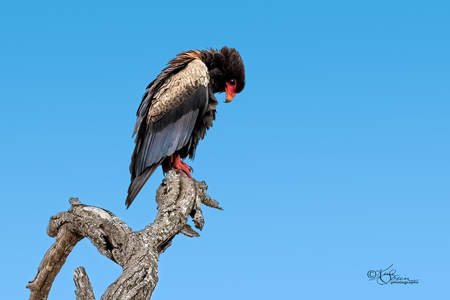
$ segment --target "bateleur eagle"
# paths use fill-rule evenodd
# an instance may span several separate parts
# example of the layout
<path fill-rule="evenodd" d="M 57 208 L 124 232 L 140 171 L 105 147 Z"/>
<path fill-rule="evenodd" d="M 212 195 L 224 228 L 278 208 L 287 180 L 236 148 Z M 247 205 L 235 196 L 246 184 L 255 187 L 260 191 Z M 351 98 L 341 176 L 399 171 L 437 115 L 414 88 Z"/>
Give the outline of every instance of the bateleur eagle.
<path fill-rule="evenodd" d="M 180 160 L 188 156 L 193 160 L 199 140 L 203 139 L 215 118 L 217 101 L 213 93 L 226 92 L 226 103 L 231 102 L 236 94 L 242 91 L 245 85 L 245 69 L 239 52 L 232 48 L 224 47 L 219 50 L 194 50 L 181 53 L 171 60 L 154 81 L 149 84 L 137 112 L 137 120 L 133 134 L 137 135 L 135 141 L 135 148 L 131 158 L 130 170 L 131 180 L 126 201 L 127 209 L 131 204 L 136 196 L 159 165 L 162 165 L 164 173 L 174 168 L 182 171 L 191 177 L 192 168 Z"/>

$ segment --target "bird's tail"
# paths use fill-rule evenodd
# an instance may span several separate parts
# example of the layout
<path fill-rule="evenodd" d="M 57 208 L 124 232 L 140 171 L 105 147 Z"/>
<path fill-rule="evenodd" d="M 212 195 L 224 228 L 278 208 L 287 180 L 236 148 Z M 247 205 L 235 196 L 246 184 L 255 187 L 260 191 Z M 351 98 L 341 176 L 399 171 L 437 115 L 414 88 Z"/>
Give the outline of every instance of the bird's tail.
<path fill-rule="evenodd" d="M 144 185 L 159 165 L 160 164 L 153 164 L 153 165 L 145 169 L 142 173 L 142 174 L 132 180 L 128 189 L 128 195 L 126 199 L 125 204 L 127 206 L 127 210 L 131 204 Z"/>

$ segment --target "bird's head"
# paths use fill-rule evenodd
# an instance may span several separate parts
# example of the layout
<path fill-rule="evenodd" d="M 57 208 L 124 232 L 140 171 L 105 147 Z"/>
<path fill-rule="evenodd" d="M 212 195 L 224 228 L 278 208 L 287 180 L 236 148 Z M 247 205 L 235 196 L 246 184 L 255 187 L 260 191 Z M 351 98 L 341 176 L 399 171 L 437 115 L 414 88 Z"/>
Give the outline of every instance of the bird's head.
<path fill-rule="evenodd" d="M 243 62 L 239 52 L 232 48 L 225 47 L 219 50 L 210 49 L 209 51 L 202 51 L 202 61 L 207 65 L 209 72 L 214 93 L 222 92 L 226 92 L 226 104 L 232 101 L 236 94 L 240 93 L 245 88 L 245 70 Z"/>

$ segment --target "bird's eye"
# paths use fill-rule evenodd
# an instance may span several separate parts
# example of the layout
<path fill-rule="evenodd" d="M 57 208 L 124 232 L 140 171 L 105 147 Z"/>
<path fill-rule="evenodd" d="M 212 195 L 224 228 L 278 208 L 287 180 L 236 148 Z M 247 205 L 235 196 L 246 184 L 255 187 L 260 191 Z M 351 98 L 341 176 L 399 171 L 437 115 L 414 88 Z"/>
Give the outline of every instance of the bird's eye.
<path fill-rule="evenodd" d="M 233 86 L 237 85 L 236 84 L 236 80 L 234 79 L 232 79 L 228 82 Z"/>

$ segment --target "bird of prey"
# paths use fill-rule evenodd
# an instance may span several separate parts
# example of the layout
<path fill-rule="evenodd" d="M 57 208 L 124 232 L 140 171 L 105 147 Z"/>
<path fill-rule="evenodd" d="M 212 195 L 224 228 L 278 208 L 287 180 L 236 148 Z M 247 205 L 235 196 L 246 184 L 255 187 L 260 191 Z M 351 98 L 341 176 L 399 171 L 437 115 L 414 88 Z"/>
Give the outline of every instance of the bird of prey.
<path fill-rule="evenodd" d="M 241 92 L 245 85 L 245 71 L 243 62 L 239 52 L 232 48 L 224 47 L 219 50 L 193 50 L 181 53 L 171 60 L 154 81 L 149 84 L 137 112 L 137 120 L 133 134 L 136 135 L 135 146 L 130 165 L 131 180 L 126 201 L 127 208 L 129 207 L 143 186 L 160 164 L 165 172 L 173 168 L 178 169 L 191 178 L 192 168 L 180 160 L 188 157 L 193 159 L 199 140 L 203 139 L 215 118 L 217 101 L 214 94 L 226 92 L 226 103 L 231 102 L 237 93 Z"/>

